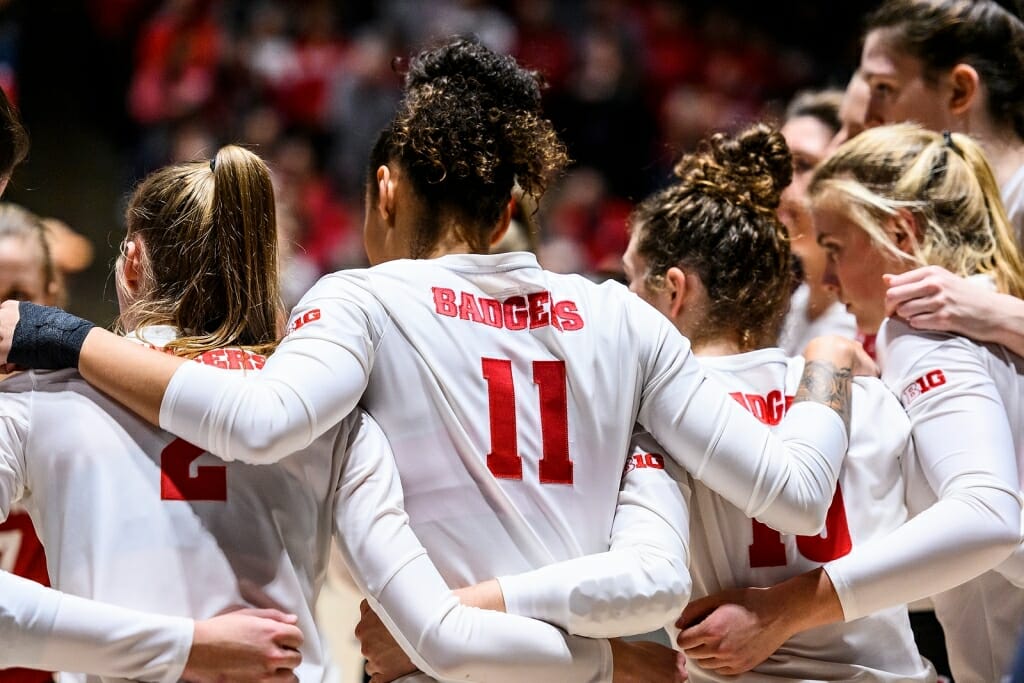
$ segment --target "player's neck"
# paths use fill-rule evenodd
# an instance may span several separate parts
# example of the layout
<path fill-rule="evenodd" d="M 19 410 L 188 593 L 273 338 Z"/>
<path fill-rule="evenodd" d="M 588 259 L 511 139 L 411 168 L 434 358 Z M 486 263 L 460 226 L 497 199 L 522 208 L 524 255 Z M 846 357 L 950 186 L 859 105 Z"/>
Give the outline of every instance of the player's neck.
<path fill-rule="evenodd" d="M 1024 143 L 1012 128 L 998 126 L 986 116 L 982 116 L 972 123 L 969 134 L 977 140 L 983 149 L 991 165 L 997 184 L 1001 187 L 1007 183 L 1012 177 L 1024 164 Z"/>
<path fill-rule="evenodd" d="M 736 355 L 742 352 L 739 343 L 733 340 L 725 339 L 717 339 L 694 343 L 692 349 L 695 355 L 700 356 L 723 356 Z"/>

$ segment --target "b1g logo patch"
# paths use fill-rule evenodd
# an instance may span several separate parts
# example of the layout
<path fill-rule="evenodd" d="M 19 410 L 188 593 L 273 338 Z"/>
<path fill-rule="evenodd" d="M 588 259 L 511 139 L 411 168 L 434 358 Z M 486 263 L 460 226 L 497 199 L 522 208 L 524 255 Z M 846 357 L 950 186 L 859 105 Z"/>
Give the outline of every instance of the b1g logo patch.
<path fill-rule="evenodd" d="M 637 453 L 627 458 L 624 468 L 623 475 L 635 469 L 643 469 L 647 468 L 658 469 L 664 469 L 665 467 L 663 455 L 655 453 Z"/>
<path fill-rule="evenodd" d="M 946 384 L 946 379 L 943 372 L 939 369 L 935 369 L 919 377 L 906 387 L 902 393 L 901 397 L 904 405 L 908 405 L 913 401 L 923 394 L 935 388 Z"/>
<path fill-rule="evenodd" d="M 319 308 L 315 308 L 292 320 L 285 331 L 285 335 L 290 334 L 307 324 L 319 320 L 321 317 L 321 312 Z"/>

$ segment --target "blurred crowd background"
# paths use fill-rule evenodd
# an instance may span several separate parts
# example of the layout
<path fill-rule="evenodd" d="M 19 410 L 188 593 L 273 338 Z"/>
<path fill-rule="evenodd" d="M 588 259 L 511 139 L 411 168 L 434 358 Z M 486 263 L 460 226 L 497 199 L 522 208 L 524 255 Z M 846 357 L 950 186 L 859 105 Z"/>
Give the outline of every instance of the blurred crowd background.
<path fill-rule="evenodd" d="M 111 320 L 117 308 L 109 269 L 123 235 L 123 204 L 134 183 L 151 170 L 171 162 L 209 158 L 224 142 L 244 143 L 266 159 L 274 173 L 289 305 L 322 273 L 364 264 L 361 235 L 366 157 L 378 131 L 390 119 L 399 96 L 402 60 L 435 37 L 470 33 L 545 74 L 546 110 L 564 137 L 575 165 L 546 195 L 530 226 L 543 264 L 554 270 L 614 276 L 626 243 L 625 220 L 634 203 L 667 181 L 673 160 L 711 130 L 730 130 L 756 119 L 777 119 L 789 98 L 803 87 L 844 86 L 857 62 L 862 16 L 877 3 L 870 0 L 757 2 L 728 0 L 385 0 L 356 2 L 319 0 L 0 0 L 0 85 L 19 105 L 33 141 L 30 158 L 16 173 L 5 198 L 65 223 L 92 242 L 93 256 L 83 244 L 71 257 L 70 309 L 102 323 Z"/>

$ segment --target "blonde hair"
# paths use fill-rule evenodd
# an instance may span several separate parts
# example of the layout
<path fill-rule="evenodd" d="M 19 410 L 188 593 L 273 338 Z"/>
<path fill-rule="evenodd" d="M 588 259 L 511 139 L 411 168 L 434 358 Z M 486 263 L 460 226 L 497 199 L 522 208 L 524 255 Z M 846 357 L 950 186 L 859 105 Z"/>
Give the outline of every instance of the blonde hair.
<path fill-rule="evenodd" d="M 916 265 L 939 265 L 959 275 L 987 274 L 993 276 L 1000 291 L 1024 297 L 1024 265 L 992 171 L 979 146 L 965 134 L 932 132 L 910 123 L 873 128 L 845 143 L 815 171 L 809 189 L 813 204 L 835 206 L 865 231 L 875 245 L 899 259 L 906 259 Z M 885 220 L 895 217 L 901 209 L 911 212 L 921 233 L 910 255 L 899 250 L 884 229 Z"/>
<path fill-rule="evenodd" d="M 269 171 L 257 155 L 237 146 L 222 147 L 213 161 L 181 164 L 158 170 L 143 180 L 133 194 L 126 211 L 127 239 L 141 238 L 142 288 L 119 318 L 118 327 L 123 331 L 127 319 L 138 329 L 150 325 L 169 325 L 178 329 L 181 336 L 166 346 L 169 350 L 190 358 L 226 346 L 246 347 L 258 352 L 269 352 L 275 347 L 281 306 L 278 273 L 275 206 Z"/>

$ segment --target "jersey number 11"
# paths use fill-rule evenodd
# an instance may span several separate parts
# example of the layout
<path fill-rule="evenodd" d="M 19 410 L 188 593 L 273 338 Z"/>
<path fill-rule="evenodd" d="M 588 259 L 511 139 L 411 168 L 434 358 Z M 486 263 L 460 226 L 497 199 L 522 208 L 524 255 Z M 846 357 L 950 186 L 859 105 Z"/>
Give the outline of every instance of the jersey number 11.
<path fill-rule="evenodd" d="M 541 424 L 542 454 L 538 468 L 541 484 L 573 484 L 573 464 L 569 457 L 566 385 L 566 370 L 564 361 L 533 361 L 533 379 L 538 388 Z M 516 419 L 515 393 L 511 361 L 506 359 L 482 358 L 482 373 L 488 387 L 489 421 L 491 440 L 491 449 L 487 456 L 487 467 L 496 478 L 522 479 L 522 457 L 518 450 L 518 437 Z"/>

